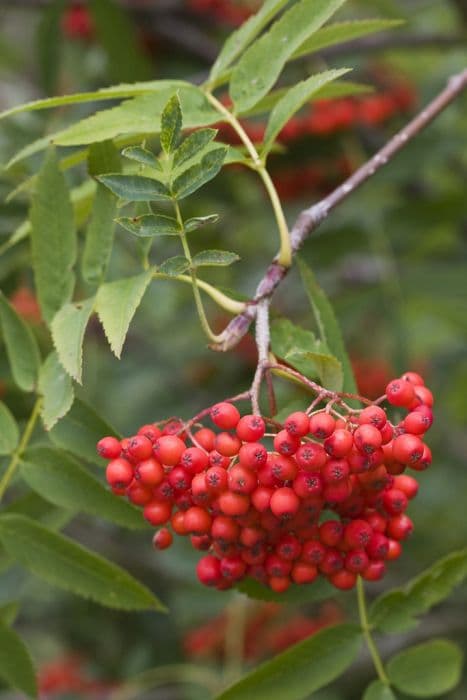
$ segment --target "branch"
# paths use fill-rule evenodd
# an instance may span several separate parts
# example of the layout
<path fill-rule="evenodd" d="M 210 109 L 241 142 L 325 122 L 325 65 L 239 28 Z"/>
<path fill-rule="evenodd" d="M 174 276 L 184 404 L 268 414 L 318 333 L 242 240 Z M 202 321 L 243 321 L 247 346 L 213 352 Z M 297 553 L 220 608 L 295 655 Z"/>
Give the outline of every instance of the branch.
<path fill-rule="evenodd" d="M 305 241 L 327 217 L 331 211 L 386 164 L 435 118 L 457 97 L 467 88 L 467 68 L 460 73 L 449 78 L 446 87 L 415 117 L 369 160 L 338 187 L 321 201 L 300 213 L 290 233 L 293 256 L 297 253 Z M 289 270 L 274 259 L 267 269 L 257 288 L 253 299 L 249 302 L 245 311 L 232 319 L 222 334 L 222 341 L 210 348 L 219 351 L 226 351 L 234 347 L 248 331 L 251 324 L 255 318 L 258 303 L 264 299 L 270 299 Z"/>

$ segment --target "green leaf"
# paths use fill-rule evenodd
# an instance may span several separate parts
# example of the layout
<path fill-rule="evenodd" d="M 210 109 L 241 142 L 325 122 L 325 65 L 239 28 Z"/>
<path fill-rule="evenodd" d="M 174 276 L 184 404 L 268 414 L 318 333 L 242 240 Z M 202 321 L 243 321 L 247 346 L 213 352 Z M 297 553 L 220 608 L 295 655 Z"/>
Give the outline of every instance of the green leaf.
<path fill-rule="evenodd" d="M 122 155 L 127 158 L 147 167 L 153 168 L 160 171 L 162 169 L 159 161 L 153 153 L 147 149 L 140 146 L 131 146 L 126 148 L 122 151 Z"/>
<path fill-rule="evenodd" d="M 216 129 L 207 128 L 197 130 L 186 137 L 173 154 L 173 167 L 177 168 L 192 158 L 206 147 L 215 137 L 218 133 Z"/>
<path fill-rule="evenodd" d="M 301 700 L 309 697 L 311 693 L 326 685 L 339 676 L 354 660 L 360 648 L 361 642 L 361 631 L 357 626 L 346 624 L 325 628 L 306 640 L 291 647 L 273 659 L 261 665 L 218 696 L 217 700 L 244 700 L 249 697 L 258 700 Z"/>
<path fill-rule="evenodd" d="M 149 78 L 153 72 L 153 68 L 147 55 L 142 48 L 140 37 L 135 26 L 126 12 L 114 0 L 88 0 L 89 7 L 95 26 L 100 45 L 107 56 L 107 69 L 112 79 L 130 81 Z"/>
<path fill-rule="evenodd" d="M 116 431 L 89 406 L 80 399 L 76 399 L 71 409 L 65 417 L 56 424 L 50 432 L 49 437 L 56 446 L 68 451 L 77 456 L 103 467 L 107 463 L 97 454 L 96 447 L 97 442 L 104 436 L 115 436 L 121 438 Z"/>
<path fill-rule="evenodd" d="M 175 256 L 166 260 L 159 266 L 158 271 L 159 272 L 167 275 L 174 276 L 181 274 L 190 268 L 190 261 L 183 256 Z"/>
<path fill-rule="evenodd" d="M 294 53 L 292 57 L 294 59 L 318 51 L 322 49 L 336 44 L 340 44 L 363 36 L 381 31 L 385 31 L 401 25 L 405 21 L 390 19 L 365 19 L 331 24 L 320 29 L 299 47 Z"/>
<path fill-rule="evenodd" d="M 297 49 L 343 4 L 344 0 L 315 0 L 311 3 L 307 0 L 301 0 L 282 15 L 263 36 L 259 39 L 244 53 L 233 71 L 230 86 L 230 94 L 234 103 L 236 112 L 240 113 L 254 106 L 272 88 L 279 76 L 285 64 Z"/>
<path fill-rule="evenodd" d="M 396 697 L 389 686 L 383 683 L 378 679 L 370 684 L 367 688 L 365 692 L 362 700 L 396 700 Z"/>
<path fill-rule="evenodd" d="M 31 391 L 35 386 L 37 381 L 40 363 L 40 355 L 37 342 L 31 330 L 19 316 L 0 290 L 0 321 L 8 359 L 13 379 L 17 386 L 24 391 Z"/>
<path fill-rule="evenodd" d="M 118 197 L 128 201 L 165 201 L 170 199 L 170 192 L 166 186 L 157 180 L 143 176 L 133 175 L 124 175 L 116 173 L 98 176 L 97 180 L 107 187 Z"/>
<path fill-rule="evenodd" d="M 43 396 L 41 411 L 42 419 L 46 430 L 50 430 L 56 423 L 61 418 L 69 411 L 73 403 L 74 397 L 74 392 L 71 378 L 63 368 L 56 352 L 51 352 L 41 368 L 39 378 L 39 393 Z"/>
<path fill-rule="evenodd" d="M 103 327 L 110 346 L 115 355 L 120 358 L 124 342 L 132 319 L 152 278 L 152 272 L 149 270 L 138 275 L 122 279 L 102 285 L 98 290 L 96 298 L 95 308 Z"/>
<path fill-rule="evenodd" d="M 92 285 L 97 285 L 104 277 L 108 264 L 113 244 L 115 224 L 114 220 L 116 211 L 116 200 L 104 185 L 97 183 L 96 191 L 92 210 L 91 219 L 87 228 L 81 267 L 84 281 Z M 120 161 L 117 150 L 112 141 L 104 141 L 90 147 L 88 157 L 88 171 L 91 176 L 95 176 L 108 172 L 120 172 Z"/>
<path fill-rule="evenodd" d="M 394 589 L 382 595 L 372 604 L 369 614 L 370 624 L 376 629 L 389 633 L 402 632 L 414 627 L 418 622 L 418 617 L 449 596 L 454 588 L 465 580 L 467 576 L 467 549 L 451 553 L 441 559 L 402 588 Z"/>
<path fill-rule="evenodd" d="M 0 400 L 0 455 L 8 455 L 12 453 L 17 446 L 19 439 L 19 430 L 15 419 L 6 405 Z"/>
<path fill-rule="evenodd" d="M 216 176 L 220 171 L 228 150 L 228 147 L 220 147 L 207 153 L 202 159 L 200 163 L 195 164 L 189 168 L 176 178 L 173 184 L 172 189 L 173 194 L 177 199 L 181 199 L 193 193 Z"/>
<path fill-rule="evenodd" d="M 0 677 L 5 681 L 7 685 L 20 691 L 32 698 L 37 698 L 37 687 L 35 675 L 35 670 L 31 658 L 27 649 L 20 637 L 15 632 L 2 622 L 0 620 Z"/>
<path fill-rule="evenodd" d="M 188 233 L 192 231 L 196 230 L 206 225 L 210 225 L 219 222 L 219 217 L 217 214 L 191 218 L 184 222 L 185 232 Z"/>
<path fill-rule="evenodd" d="M 266 129 L 262 151 L 263 154 L 269 151 L 279 133 L 293 115 L 309 100 L 312 95 L 324 85 L 346 73 L 351 69 L 339 69 L 326 71 L 312 76 L 306 80 L 300 82 L 286 92 L 284 96 L 278 101 L 271 113 Z"/>
<path fill-rule="evenodd" d="M 31 239 L 33 267 L 37 293 L 43 316 L 47 323 L 51 322 L 55 314 L 71 297 L 74 286 L 74 275 L 72 271 L 77 251 L 73 209 L 68 189 L 63 175 L 60 171 L 54 150 L 50 150 L 40 170 L 32 199 L 31 214 Z"/>
<path fill-rule="evenodd" d="M 343 385 L 343 372 L 341 364 L 337 358 L 325 352 L 307 351 L 299 351 L 292 349 L 284 358 L 287 362 L 298 369 L 303 362 L 303 360 L 312 362 L 323 386 L 329 390 L 338 392 L 342 391 Z"/>
<path fill-rule="evenodd" d="M 223 71 L 231 65 L 234 61 L 261 31 L 287 3 L 289 0 L 265 0 L 258 12 L 251 17 L 227 38 L 217 58 L 212 67 L 209 78 L 213 82 Z"/>
<path fill-rule="evenodd" d="M 335 356 L 340 362 L 342 366 L 344 379 L 343 384 L 343 391 L 351 393 L 358 393 L 353 375 L 352 367 L 345 347 L 340 329 L 332 307 L 324 292 L 318 284 L 312 271 L 306 263 L 298 258 L 300 273 L 312 308 L 322 341 L 325 343 L 331 354 Z"/>
<path fill-rule="evenodd" d="M 65 304 L 55 316 L 51 324 L 52 336 L 55 348 L 61 363 L 70 376 L 81 384 L 82 370 L 82 352 L 84 336 L 89 319 L 93 310 L 95 300 L 94 297 L 80 302 Z"/>
<path fill-rule="evenodd" d="M 14 622 L 16 618 L 19 611 L 20 606 L 18 601 L 8 601 L 10 602 L 0 604 L 0 624 L 4 624 L 10 627 Z"/>
<path fill-rule="evenodd" d="M 150 609 L 165 611 L 164 607 L 152 592 L 121 568 L 64 536 L 53 532 L 25 516 L 10 514 L 0 516 L 0 540 L 8 554 L 33 574 L 54 585 L 94 601 L 110 608 L 128 610 L 139 610 Z"/>
<path fill-rule="evenodd" d="M 180 140 L 182 125 L 182 114 L 179 97 L 176 93 L 170 99 L 164 109 L 161 116 L 161 124 L 160 139 L 162 148 L 166 154 L 172 153 L 176 148 Z"/>
<path fill-rule="evenodd" d="M 169 236 L 179 236 L 181 232 L 177 220 L 172 217 L 161 215 L 149 214 L 133 217 L 118 218 L 117 221 L 120 225 L 133 234 L 140 237 Z"/>
<path fill-rule="evenodd" d="M 246 578 L 235 586 L 239 591 L 245 594 L 250 598 L 255 600 L 297 603 L 306 603 L 315 602 L 327 599 L 333 596 L 335 592 L 330 584 L 323 578 L 319 578 L 311 584 L 302 586 L 292 585 L 284 593 L 276 593 L 270 588 L 251 578 Z"/>
<path fill-rule="evenodd" d="M 423 698 L 443 695 L 456 687 L 460 681 L 462 669 L 463 653 L 457 645 L 447 640 L 441 639 L 435 639 L 430 641 L 404 650 L 391 659 L 387 665 L 387 673 L 391 683 L 400 691 L 415 697 Z"/>
<path fill-rule="evenodd" d="M 213 250 L 205 250 L 193 256 L 192 263 L 192 267 L 213 266 L 228 266 L 240 259 L 240 257 L 235 253 L 227 251 Z"/>
<path fill-rule="evenodd" d="M 145 529 L 147 526 L 139 510 L 126 501 L 117 497 L 87 470 L 66 453 L 49 447 L 36 447 L 28 450 L 21 461 L 21 475 L 28 485 L 38 494 L 51 503 L 62 508 L 75 510 L 99 517 L 126 528 L 133 529 Z"/>

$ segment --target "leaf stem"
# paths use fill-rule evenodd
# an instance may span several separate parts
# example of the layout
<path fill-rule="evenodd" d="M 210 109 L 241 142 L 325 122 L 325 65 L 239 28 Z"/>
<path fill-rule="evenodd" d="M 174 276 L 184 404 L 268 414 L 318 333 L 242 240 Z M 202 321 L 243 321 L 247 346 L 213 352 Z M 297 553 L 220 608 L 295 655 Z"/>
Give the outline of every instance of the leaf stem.
<path fill-rule="evenodd" d="M 368 619 L 364 586 L 362 578 L 358 575 L 357 584 L 357 594 L 360 623 L 367 646 L 373 661 L 376 672 L 381 682 L 386 685 L 390 685 L 389 679 L 385 672 L 383 663 L 375 643 L 371 634 L 371 630 Z"/>
<path fill-rule="evenodd" d="M 280 200 L 273 182 L 257 150 L 246 132 L 237 118 L 215 97 L 210 93 L 206 91 L 206 96 L 209 101 L 223 117 L 225 121 L 231 125 L 245 146 L 253 162 L 254 168 L 258 173 L 263 182 L 269 197 L 279 231 L 280 239 L 280 250 L 277 259 L 278 263 L 287 268 L 291 266 L 292 262 L 292 250 L 289 232 L 287 224 Z"/>
<path fill-rule="evenodd" d="M 178 202 L 174 199 L 174 206 L 177 220 L 180 227 L 180 238 L 185 256 L 190 263 L 190 275 L 195 303 L 201 325 L 205 333 L 211 342 L 217 343 L 222 339 L 222 335 L 216 335 L 212 330 L 210 326 L 206 315 L 197 281 L 196 272 L 192 265 L 192 256 L 187 239 L 183 220 Z"/>
<path fill-rule="evenodd" d="M 209 283 L 196 277 L 196 285 L 207 294 L 223 309 L 233 314 L 241 313 L 246 307 L 246 303 L 235 300 L 221 292 Z M 156 279 L 161 279 L 174 280 L 190 284 L 192 284 L 192 277 L 184 274 L 176 275 L 171 275 L 159 272 L 156 269 L 153 273 L 153 277 Z"/>
<path fill-rule="evenodd" d="M 245 628 L 246 630 L 248 600 L 242 595 L 235 597 L 229 604 L 227 608 L 227 624 L 225 638 L 225 650 L 224 681 L 226 685 L 230 685 L 238 680 L 242 674 L 244 658 Z"/>
<path fill-rule="evenodd" d="M 35 427 L 40 411 L 42 403 L 42 399 L 38 398 L 35 403 L 33 409 L 29 418 L 22 436 L 17 448 L 12 455 L 10 462 L 0 482 L 0 501 L 1 501 L 7 489 L 9 484 L 15 473 L 22 455 L 29 442 Z"/>

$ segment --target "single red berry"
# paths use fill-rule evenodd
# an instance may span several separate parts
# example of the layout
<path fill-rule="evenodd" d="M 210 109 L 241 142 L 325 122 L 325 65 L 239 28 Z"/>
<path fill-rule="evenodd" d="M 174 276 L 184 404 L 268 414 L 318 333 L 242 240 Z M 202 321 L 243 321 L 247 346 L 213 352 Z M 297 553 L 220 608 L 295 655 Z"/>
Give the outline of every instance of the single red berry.
<path fill-rule="evenodd" d="M 285 429 L 292 435 L 299 438 L 305 436 L 309 432 L 309 428 L 310 420 L 307 414 L 303 412 L 298 411 L 289 415 L 286 420 L 284 424 Z"/>
<path fill-rule="evenodd" d="M 262 438 L 266 431 L 265 423 L 261 416 L 255 415 L 246 415 L 241 418 L 236 427 L 237 436 L 244 442 L 256 442 Z"/>
<path fill-rule="evenodd" d="M 416 386 L 414 391 L 415 395 L 415 399 L 413 403 L 414 407 L 420 404 L 432 408 L 434 403 L 433 393 L 425 386 Z"/>
<path fill-rule="evenodd" d="M 316 579 L 318 575 L 318 571 L 317 567 L 312 564 L 302 561 L 297 561 L 293 566 L 291 572 L 291 577 L 294 582 L 299 585 L 312 583 Z"/>
<path fill-rule="evenodd" d="M 231 581 L 237 581 L 243 578 L 245 574 L 246 570 L 246 565 L 239 555 L 235 557 L 229 558 L 225 557 L 221 559 L 220 566 L 221 573 L 222 577 L 227 579 Z"/>
<path fill-rule="evenodd" d="M 380 580 L 384 576 L 386 569 L 384 562 L 380 560 L 375 560 L 370 562 L 367 568 L 363 571 L 361 573 L 362 578 L 368 581 L 375 581 Z"/>
<path fill-rule="evenodd" d="M 291 487 L 281 487 L 276 490 L 271 497 L 270 506 L 272 512 L 277 518 L 284 519 L 288 519 L 297 513 L 300 505 L 300 500 Z"/>
<path fill-rule="evenodd" d="M 292 486 L 296 494 L 302 499 L 308 498 L 310 496 L 320 496 L 323 490 L 323 481 L 320 474 L 318 472 L 300 471 L 294 480 Z"/>
<path fill-rule="evenodd" d="M 337 520 L 329 520 L 322 523 L 319 528 L 319 540 L 325 545 L 329 547 L 336 547 L 341 542 L 343 534 L 343 527 L 341 522 Z"/>
<path fill-rule="evenodd" d="M 140 427 L 138 431 L 138 435 L 142 435 L 149 439 L 153 444 L 162 435 L 162 431 L 154 424 L 148 424 Z"/>
<path fill-rule="evenodd" d="M 162 528 L 154 534 L 152 542 L 154 547 L 159 550 L 164 550 L 171 546 L 173 539 L 171 532 L 166 528 Z"/>
<path fill-rule="evenodd" d="M 130 438 L 128 445 L 128 451 L 132 458 L 136 460 L 143 460 L 147 459 L 152 456 L 153 447 L 152 443 L 148 438 L 143 435 L 137 435 Z"/>
<path fill-rule="evenodd" d="M 165 477 L 165 474 L 162 466 L 155 458 L 150 458 L 138 463 L 135 469 L 135 478 L 147 486 L 156 487 L 161 484 Z"/>
<path fill-rule="evenodd" d="M 220 510 L 226 515 L 234 517 L 235 516 L 245 515 L 247 513 L 250 506 L 250 502 L 249 497 L 245 494 L 235 493 L 231 491 L 227 491 L 220 494 L 218 501 Z"/>
<path fill-rule="evenodd" d="M 208 488 L 211 491 L 218 493 L 227 489 L 228 483 L 228 473 L 224 468 L 220 467 L 210 467 L 206 472 L 205 477 L 205 481 Z"/>
<path fill-rule="evenodd" d="M 209 534 L 211 529 L 212 519 L 211 515 L 203 508 L 199 506 L 193 506 L 184 513 L 184 526 L 188 534 L 199 535 Z"/>
<path fill-rule="evenodd" d="M 286 456 L 290 456 L 296 453 L 300 445 L 300 438 L 293 435 L 286 430 L 280 430 L 276 435 L 273 442 L 274 448 L 279 454 Z"/>
<path fill-rule="evenodd" d="M 337 428 L 331 436 L 326 439 L 324 443 L 324 448 L 329 455 L 336 458 L 341 458 L 347 455 L 351 450 L 353 443 L 353 437 L 350 431 L 342 428 Z"/>
<path fill-rule="evenodd" d="M 347 479 L 350 472 L 348 461 L 343 459 L 330 459 L 321 470 L 323 480 L 326 485 L 332 485 Z"/>
<path fill-rule="evenodd" d="M 322 561 L 319 566 L 320 571 L 327 576 L 331 575 L 342 569 L 344 565 L 343 557 L 341 553 L 336 549 L 332 548 L 328 548 L 324 556 Z"/>
<path fill-rule="evenodd" d="M 267 465 L 275 478 L 281 481 L 289 481 L 294 479 L 298 470 L 296 462 L 291 458 L 284 455 L 276 454 L 270 454 Z"/>
<path fill-rule="evenodd" d="M 382 515 L 378 512 L 374 511 L 365 516 L 368 523 L 374 532 L 379 532 L 384 534 L 386 530 L 387 523 L 387 519 Z"/>
<path fill-rule="evenodd" d="M 424 385 L 424 381 L 420 374 L 410 371 L 405 373 L 404 373 L 401 378 L 402 379 L 411 382 L 413 385 L 420 386 Z"/>
<path fill-rule="evenodd" d="M 194 548 L 201 551 L 208 551 L 211 545 L 211 539 L 208 535 L 199 536 L 191 535 L 190 538 L 191 543 Z"/>
<path fill-rule="evenodd" d="M 239 438 L 235 435 L 231 434 L 227 432 L 221 432 L 216 436 L 215 443 L 215 450 L 224 456 L 231 457 L 237 455 L 239 451 L 242 444 Z"/>
<path fill-rule="evenodd" d="M 261 443 L 255 442 L 248 443 L 243 444 L 239 451 L 239 461 L 244 466 L 251 469 L 258 469 L 265 465 L 268 457 L 267 449 Z"/>
<path fill-rule="evenodd" d="M 374 533 L 371 538 L 366 548 L 366 551 L 370 559 L 385 559 L 389 550 L 389 543 L 388 538 L 384 535 L 380 533 Z"/>
<path fill-rule="evenodd" d="M 401 379 L 394 379 L 386 387 L 385 392 L 389 403 L 395 406 L 408 407 L 413 402 L 415 395 L 414 387 L 411 382 Z"/>
<path fill-rule="evenodd" d="M 417 495 L 419 487 L 418 482 L 412 477 L 408 475 L 402 474 L 395 477 L 394 482 L 394 487 L 400 490 L 406 495 L 408 499 L 412 499 Z"/>
<path fill-rule="evenodd" d="M 227 402 L 223 402 L 217 404 L 211 408 L 210 415 L 211 419 L 215 424 L 215 425 L 223 430 L 227 430 L 234 429 L 237 425 L 240 419 L 240 414 L 237 408 L 233 405 Z"/>
<path fill-rule="evenodd" d="M 214 450 L 209 453 L 208 457 L 208 461 L 211 466 L 226 469 L 230 466 L 230 458 L 221 454 L 215 450 Z"/>
<path fill-rule="evenodd" d="M 284 559 L 277 554 L 272 553 L 268 555 L 265 561 L 265 569 L 268 576 L 280 577 L 284 576 L 288 576 L 290 572 L 293 564 L 289 561 Z"/>
<path fill-rule="evenodd" d="M 392 452 L 395 460 L 403 464 L 412 464 L 422 459 L 424 446 L 419 437 L 409 434 L 404 434 L 394 438 L 392 445 Z"/>
<path fill-rule="evenodd" d="M 172 511 L 172 504 L 168 501 L 153 500 L 146 504 L 143 511 L 143 517 L 154 526 L 158 526 L 167 523 L 170 519 Z"/>
<path fill-rule="evenodd" d="M 408 505 L 408 499 L 406 495 L 403 491 L 396 488 L 390 488 L 392 489 L 385 490 L 383 494 L 383 504 L 384 508 L 389 515 L 396 515 L 405 511 Z"/>
<path fill-rule="evenodd" d="M 134 472 L 132 464 L 123 458 L 117 458 L 108 463 L 106 470 L 106 479 L 110 486 L 117 488 L 124 488 L 129 486 L 133 480 Z"/>
<path fill-rule="evenodd" d="M 258 484 L 258 480 L 255 472 L 239 464 L 237 464 L 231 468 L 231 469 L 228 473 L 228 485 L 231 491 L 237 493 L 248 494 L 255 490 Z"/>
<path fill-rule="evenodd" d="M 186 450 L 185 443 L 180 438 L 174 435 L 164 435 L 158 439 L 154 445 L 154 452 L 159 461 L 164 465 L 169 466 L 174 466 L 178 464 L 184 451 Z"/>
<path fill-rule="evenodd" d="M 184 431 L 184 425 L 182 421 L 178 419 L 172 419 L 167 421 L 164 426 L 162 432 L 162 436 L 171 435 L 178 435 L 183 441 L 186 437 L 186 433 Z"/>
<path fill-rule="evenodd" d="M 194 439 L 205 451 L 209 452 L 214 449 L 214 443 L 216 435 L 213 431 L 207 428 L 202 428 L 193 434 Z"/>
<path fill-rule="evenodd" d="M 315 565 L 319 565 L 323 560 L 326 552 L 326 548 L 320 541 L 316 539 L 312 539 L 304 542 L 302 549 L 301 555 L 301 559 L 305 562 L 310 563 Z"/>
<path fill-rule="evenodd" d="M 334 418 L 329 413 L 321 412 L 311 416 L 309 426 L 309 432 L 319 439 L 324 439 L 330 436 L 334 432 L 336 423 Z"/>
<path fill-rule="evenodd" d="M 382 445 L 386 445 L 387 444 L 391 441 L 394 436 L 394 431 L 392 425 L 388 422 L 386 422 L 386 423 L 381 430 Z"/>
<path fill-rule="evenodd" d="M 170 520 L 171 526 L 175 533 L 181 536 L 186 536 L 188 533 L 185 526 L 184 521 L 184 511 L 178 511 L 173 513 Z"/>
<path fill-rule="evenodd" d="M 191 447 L 184 449 L 181 455 L 180 462 L 182 466 L 193 474 L 200 473 L 208 467 L 209 463 L 208 455 L 201 449 L 197 447 Z"/>
<path fill-rule="evenodd" d="M 268 582 L 269 587 L 276 593 L 283 593 L 289 588 L 291 584 L 291 580 L 287 576 L 283 577 L 276 577 L 272 576 L 274 577 L 269 577 Z"/>
<path fill-rule="evenodd" d="M 135 505 L 140 506 L 144 506 L 150 502 L 153 498 L 153 488 L 143 484 L 135 480 L 131 483 L 126 492 L 128 500 Z"/>
<path fill-rule="evenodd" d="M 387 533 L 389 537 L 398 541 L 405 539 L 410 536 L 413 531 L 413 523 L 407 515 L 403 514 L 400 514 L 393 517 L 389 520 L 387 529 Z"/>
<path fill-rule="evenodd" d="M 279 557 L 286 560 L 291 561 L 298 559 L 300 557 L 301 549 L 301 544 L 298 538 L 290 534 L 286 534 L 281 536 L 277 543 L 275 550 Z"/>
<path fill-rule="evenodd" d="M 416 435 L 422 435 L 432 426 L 432 414 L 430 410 L 431 416 L 418 411 L 414 410 L 405 417 L 402 425 L 406 433 L 410 433 Z"/>
<path fill-rule="evenodd" d="M 215 540 L 219 540 L 223 542 L 230 543 L 236 542 L 239 536 L 240 528 L 237 522 L 230 517 L 223 515 L 218 515 L 212 520 L 211 537 Z"/>
<path fill-rule="evenodd" d="M 358 415 L 358 421 L 360 425 L 364 425 L 368 424 L 380 430 L 384 427 L 387 422 L 387 417 L 385 411 L 381 407 L 374 405 L 368 406 Z"/>
<path fill-rule="evenodd" d="M 343 535 L 343 539 L 346 545 L 351 549 L 364 549 L 368 544 L 373 534 L 372 528 L 370 526 L 364 519 L 355 519 L 345 526 Z"/>
<path fill-rule="evenodd" d="M 180 466 L 173 468 L 168 476 L 168 481 L 175 491 L 185 491 L 189 489 L 193 478 L 193 474 L 192 474 L 186 469 Z"/>
<path fill-rule="evenodd" d="M 430 448 L 426 445 L 423 445 L 423 452 L 421 458 L 415 462 L 408 465 L 412 468 L 417 471 L 423 471 L 429 467 L 432 462 L 432 456 Z"/>
<path fill-rule="evenodd" d="M 266 537 L 266 533 L 261 528 L 257 527 L 249 526 L 251 527 L 243 527 L 240 534 L 239 538 L 239 542 L 244 546 L 250 548 L 256 547 L 257 545 L 262 544 Z"/>
<path fill-rule="evenodd" d="M 215 586 L 220 582 L 222 578 L 219 559 L 212 555 L 207 555 L 198 562 L 196 569 L 197 576 L 201 583 L 208 586 Z"/>
<path fill-rule="evenodd" d="M 402 553 L 402 548 L 401 543 L 393 539 L 388 539 L 389 547 L 388 552 L 385 559 L 390 560 L 394 560 L 398 558 Z"/>
<path fill-rule="evenodd" d="M 101 439 L 97 444 L 97 451 L 101 457 L 109 460 L 119 458 L 121 451 L 121 446 L 120 442 L 117 438 L 110 436 Z"/>
<path fill-rule="evenodd" d="M 201 472 L 193 477 L 191 484 L 191 489 L 193 501 L 198 505 L 205 505 L 211 502 L 214 496 L 206 481 L 206 476 L 205 472 Z"/>
<path fill-rule="evenodd" d="M 353 435 L 354 443 L 358 450 L 365 454 L 372 454 L 382 446 L 382 438 L 381 433 L 378 428 L 370 424 L 363 424 L 356 429 Z"/>
<path fill-rule="evenodd" d="M 251 500 L 252 504 L 257 511 L 261 513 L 268 510 L 270 503 L 271 498 L 274 491 L 271 487 L 260 485 L 251 493 Z"/>
<path fill-rule="evenodd" d="M 306 442 L 300 446 L 295 455 L 295 459 L 298 465 L 302 468 L 312 471 L 321 469 L 327 461 L 327 455 L 322 445 L 316 443 Z"/>
<path fill-rule="evenodd" d="M 355 573 L 360 573 L 367 568 L 369 561 L 368 556 L 364 550 L 352 550 L 347 553 L 344 562 L 344 566 L 346 570 Z"/>
<path fill-rule="evenodd" d="M 323 495 L 325 501 L 330 504 L 338 504 L 346 502 L 352 492 L 352 485 L 350 479 L 343 479 L 338 482 L 325 484 Z"/>
<path fill-rule="evenodd" d="M 340 590 L 350 590 L 355 586 L 357 578 L 356 574 L 350 571 L 343 569 L 333 574 L 328 578 L 332 585 Z"/>

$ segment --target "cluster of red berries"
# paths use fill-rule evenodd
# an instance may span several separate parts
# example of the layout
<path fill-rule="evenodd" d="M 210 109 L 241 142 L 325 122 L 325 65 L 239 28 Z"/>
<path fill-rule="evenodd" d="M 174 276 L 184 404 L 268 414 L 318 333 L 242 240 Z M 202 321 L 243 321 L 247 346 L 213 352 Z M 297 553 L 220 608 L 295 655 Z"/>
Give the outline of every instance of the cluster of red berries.
<path fill-rule="evenodd" d="M 410 372 L 388 383 L 385 396 L 390 405 L 408 410 L 408 415 L 394 426 L 381 406 L 373 403 L 358 411 L 349 407 L 337 395 L 321 410 L 291 413 L 282 426 L 258 415 L 241 415 L 233 403 L 221 402 L 210 409 L 210 417 L 219 432 L 201 426 L 193 433 L 177 421 L 171 421 L 162 429 L 154 424 L 142 426 L 137 435 L 121 440 L 107 436 L 98 443 L 99 454 L 110 460 L 106 472 L 107 480 L 116 495 L 127 496 L 132 503 L 143 507 L 143 516 L 155 527 L 169 525 L 176 534 L 189 536 L 195 549 L 210 551 L 197 564 L 197 575 L 202 583 L 225 590 L 249 575 L 280 593 L 293 584 L 311 583 L 321 574 L 339 589 L 352 589 L 359 574 L 368 581 L 382 578 L 387 562 L 401 555 L 401 543 L 412 531 L 413 525 L 405 510 L 419 488 L 416 479 L 403 473 L 407 467 L 422 472 L 431 464 L 431 454 L 422 437 L 432 424 L 433 396 L 418 374 Z M 164 549 L 172 544 L 172 532 L 165 526 L 154 535 L 154 547 Z M 336 412 L 335 405 L 342 405 L 345 415 Z M 266 425 L 274 425 L 274 432 L 266 432 Z"/>
<path fill-rule="evenodd" d="M 62 17 L 62 28 L 64 35 L 71 39 L 86 40 L 93 38 L 95 31 L 93 20 L 90 12 L 86 5 L 80 2 L 73 2 L 66 10 Z"/>
<path fill-rule="evenodd" d="M 318 100 L 312 103 L 298 115 L 289 120 L 280 133 L 278 138 L 283 143 L 289 143 L 307 136 L 318 136 L 329 135 L 358 126 L 375 126 L 386 122 L 396 114 L 410 110 L 414 105 L 416 98 L 413 88 L 405 82 L 400 82 L 388 87 L 378 94 L 365 96 Z M 257 121 L 243 120 L 242 126 L 252 141 L 259 142 L 263 140 L 266 127 L 265 123 Z M 221 139 L 235 145 L 240 143 L 238 134 L 227 124 L 220 124 L 215 126 L 219 129 Z"/>
<path fill-rule="evenodd" d="M 84 659 L 76 655 L 68 655 L 43 665 L 38 671 L 38 686 L 41 698 L 62 697 L 68 693 L 80 693 L 79 697 L 98 698 L 102 700 L 116 685 L 91 678 Z"/>
<path fill-rule="evenodd" d="M 187 4 L 190 10 L 199 14 L 204 14 L 220 22 L 233 26 L 239 26 L 251 16 L 255 12 L 259 9 L 260 1 L 246 3 L 232 2 L 232 0 L 187 0 Z"/>
<path fill-rule="evenodd" d="M 277 192 L 282 200 L 291 200 L 304 195 L 309 196 L 312 191 L 323 196 L 336 187 L 338 183 L 352 174 L 353 170 L 352 166 L 347 158 L 343 156 L 338 158 L 313 158 L 311 163 L 305 163 L 286 165 L 279 164 L 273 168 L 271 175 Z"/>

